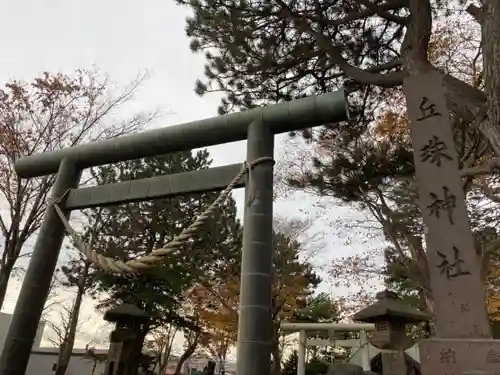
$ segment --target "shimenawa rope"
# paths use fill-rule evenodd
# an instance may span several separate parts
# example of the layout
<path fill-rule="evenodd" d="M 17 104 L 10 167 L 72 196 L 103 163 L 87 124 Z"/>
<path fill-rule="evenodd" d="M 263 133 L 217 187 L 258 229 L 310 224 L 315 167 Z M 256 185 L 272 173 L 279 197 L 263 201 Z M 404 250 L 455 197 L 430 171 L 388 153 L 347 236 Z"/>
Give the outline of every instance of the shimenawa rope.
<path fill-rule="evenodd" d="M 214 212 L 227 198 L 231 192 L 243 176 L 248 172 L 248 183 L 250 190 L 250 194 L 246 204 L 248 204 L 253 200 L 252 181 L 252 168 L 258 164 L 267 161 L 275 161 L 270 157 L 263 157 L 257 159 L 250 163 L 245 162 L 243 167 L 237 175 L 218 197 L 205 211 L 201 213 L 191 225 L 185 229 L 164 247 L 154 250 L 150 254 L 133 259 L 126 262 L 108 257 L 99 253 L 86 243 L 83 239 L 72 227 L 59 205 L 64 199 L 67 193 L 58 199 L 50 202 L 64 225 L 66 230 L 70 236 L 75 247 L 86 256 L 88 260 L 97 265 L 105 271 L 110 273 L 119 274 L 133 274 L 139 271 L 150 267 L 159 262 L 162 262 L 164 257 L 180 249 L 191 239 L 196 235 L 206 221 Z"/>

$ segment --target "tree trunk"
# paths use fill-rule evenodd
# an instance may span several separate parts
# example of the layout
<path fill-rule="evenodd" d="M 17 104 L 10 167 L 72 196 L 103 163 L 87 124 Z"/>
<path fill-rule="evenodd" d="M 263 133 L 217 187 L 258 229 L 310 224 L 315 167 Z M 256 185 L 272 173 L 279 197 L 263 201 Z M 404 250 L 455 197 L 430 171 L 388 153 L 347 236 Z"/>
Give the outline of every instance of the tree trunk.
<path fill-rule="evenodd" d="M 171 356 L 173 341 L 175 337 L 177 330 L 172 327 L 170 327 L 168 332 L 169 332 L 166 340 L 167 342 L 165 346 L 165 349 L 160 352 L 158 360 L 159 374 L 164 374 L 168 365 L 169 360 Z"/>
<path fill-rule="evenodd" d="M 83 294 L 78 289 L 73 308 L 71 314 L 69 325 L 69 330 L 64 343 L 60 348 L 60 352 L 58 358 L 57 369 L 56 367 L 55 375 L 63 375 L 65 374 L 71 358 L 75 339 L 78 322 L 79 315 Z"/>
<path fill-rule="evenodd" d="M 273 360 L 272 365 L 272 369 L 271 374 L 274 375 L 280 375 L 281 371 L 281 355 L 279 347 L 279 341 L 274 340 L 276 341 L 273 343 L 272 354 Z"/>
<path fill-rule="evenodd" d="M 133 354 L 132 354 L 134 358 L 131 361 L 131 367 L 134 368 L 134 374 L 137 374 L 141 363 L 143 347 L 145 339 L 147 335 L 151 329 L 151 322 L 142 325 L 141 331 L 134 344 Z M 153 308 L 153 303 L 146 303 L 143 310 L 151 317 Z"/>
<path fill-rule="evenodd" d="M 280 375 L 281 371 L 281 362 L 280 339 L 280 321 L 274 323 L 273 333 L 272 354 L 273 359 L 271 373 L 273 375 Z"/>
<path fill-rule="evenodd" d="M 2 255 L 1 265 L 0 270 L 0 309 L 2 308 L 4 303 L 8 286 L 9 281 L 20 251 L 17 244 L 18 242 L 16 237 L 15 240 L 7 239 L 4 242 L 4 251 Z"/>
<path fill-rule="evenodd" d="M 496 155 L 500 157 L 500 128 L 497 123 L 500 118 L 500 98 L 499 87 L 500 80 L 496 73 L 500 57 L 499 53 L 500 49 L 499 32 L 500 9 L 499 0 L 489 0 L 487 8 L 480 11 L 482 17 L 475 17 L 482 23 L 483 39 L 483 55 L 485 82 L 485 92 L 448 74 L 438 71 L 443 76 L 443 86 L 449 110 L 466 121 L 472 122 L 481 132 L 490 143 Z M 432 69 L 437 70 L 427 60 L 427 44 L 430 37 L 432 20 L 430 5 L 427 1 L 413 0 L 409 2 L 412 15 L 412 20 L 405 36 L 401 51 L 403 63 L 403 70 L 409 75 L 417 75 L 426 70 Z"/>
<path fill-rule="evenodd" d="M 141 364 L 142 354 L 142 350 L 145 338 L 150 329 L 150 325 L 146 324 L 143 328 L 140 334 L 135 342 L 135 346 L 133 351 L 133 355 L 135 357 L 132 359 L 131 368 L 133 368 L 134 369 L 132 374 L 136 375 L 139 371 L 139 368 Z"/>
<path fill-rule="evenodd" d="M 194 353 L 197 347 L 198 343 L 198 337 L 192 342 L 194 343 L 189 343 L 186 349 L 179 359 L 175 371 L 173 375 L 178 375 L 181 373 L 183 365 Z"/>
<path fill-rule="evenodd" d="M 5 298 L 9 280 L 10 280 L 10 276 L 12 272 L 13 267 L 8 267 L 8 265 L 4 266 L 0 272 L 0 310 L 3 305 Z"/>
<path fill-rule="evenodd" d="M 80 277 L 77 292 L 71 312 L 68 327 L 68 331 L 66 334 L 65 340 L 60 349 L 55 375 L 63 375 L 66 373 L 72 354 L 78 325 L 79 315 L 84 294 L 85 294 L 85 284 L 91 262 L 86 262 L 84 268 Z"/>
<path fill-rule="evenodd" d="M 487 104 L 486 118 L 484 122 L 490 127 L 500 129 L 500 0 L 489 0 L 482 11 L 483 15 L 482 26 L 483 58 L 484 85 Z"/>

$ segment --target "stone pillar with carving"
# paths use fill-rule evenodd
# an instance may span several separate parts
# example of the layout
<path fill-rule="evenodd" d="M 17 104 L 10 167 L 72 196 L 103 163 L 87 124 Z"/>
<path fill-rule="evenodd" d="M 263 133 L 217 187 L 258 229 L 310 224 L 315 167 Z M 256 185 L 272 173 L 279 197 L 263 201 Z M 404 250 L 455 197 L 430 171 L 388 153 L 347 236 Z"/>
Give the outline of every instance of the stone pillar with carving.
<path fill-rule="evenodd" d="M 375 329 L 370 340 L 370 343 L 381 350 L 383 375 L 406 375 L 406 365 L 404 351 L 414 345 L 414 340 L 406 335 L 406 325 L 410 323 L 417 323 L 428 320 L 429 316 L 407 305 L 400 300 L 396 293 L 387 290 L 376 294 L 377 301 L 373 304 L 353 315 L 353 320 L 375 324 Z"/>
<path fill-rule="evenodd" d="M 420 206 L 426 230 L 426 252 L 430 281 L 435 309 L 436 338 L 420 341 L 419 347 L 423 375 L 445 374 L 450 375 L 461 375 L 465 372 L 477 370 L 500 375 L 500 340 L 492 340 L 490 324 L 485 304 L 485 293 L 481 275 L 481 255 L 476 252 L 474 238 L 470 227 L 458 157 L 454 140 L 452 125 L 442 82 L 442 74 L 431 68 L 404 78 L 403 86 L 406 98 L 414 157 L 417 186 Z"/>
<path fill-rule="evenodd" d="M 141 352 L 137 353 L 137 348 L 143 344 L 143 338 L 141 334 L 141 326 L 149 322 L 149 316 L 134 305 L 125 303 L 107 311 L 104 316 L 105 320 L 116 323 L 115 329 L 111 334 L 106 366 L 104 375 L 137 375 Z"/>

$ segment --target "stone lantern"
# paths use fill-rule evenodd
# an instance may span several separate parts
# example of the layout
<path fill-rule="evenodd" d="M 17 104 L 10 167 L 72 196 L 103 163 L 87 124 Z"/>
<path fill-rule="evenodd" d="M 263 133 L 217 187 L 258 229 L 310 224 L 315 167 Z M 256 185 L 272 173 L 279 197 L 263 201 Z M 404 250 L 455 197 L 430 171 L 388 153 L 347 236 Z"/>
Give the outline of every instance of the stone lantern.
<path fill-rule="evenodd" d="M 384 375 L 392 374 L 396 375 L 400 375 L 406 374 L 406 368 L 404 356 L 404 351 L 414 344 L 414 340 L 406 334 L 406 325 L 412 323 L 417 323 L 429 320 L 429 316 L 407 305 L 400 300 L 396 293 L 386 290 L 376 294 L 377 301 L 373 304 L 353 315 L 353 320 L 363 322 L 374 323 L 375 329 L 370 340 L 371 344 L 382 351 L 382 365 L 384 369 Z"/>
<path fill-rule="evenodd" d="M 137 373 L 140 360 L 140 356 L 144 338 L 141 334 L 142 325 L 147 323 L 150 319 L 149 315 L 142 311 L 135 305 L 127 303 L 123 304 L 109 310 L 104 315 L 105 320 L 116 324 L 115 329 L 110 336 L 110 345 L 107 358 L 106 367 L 104 375 L 136 375 Z"/>

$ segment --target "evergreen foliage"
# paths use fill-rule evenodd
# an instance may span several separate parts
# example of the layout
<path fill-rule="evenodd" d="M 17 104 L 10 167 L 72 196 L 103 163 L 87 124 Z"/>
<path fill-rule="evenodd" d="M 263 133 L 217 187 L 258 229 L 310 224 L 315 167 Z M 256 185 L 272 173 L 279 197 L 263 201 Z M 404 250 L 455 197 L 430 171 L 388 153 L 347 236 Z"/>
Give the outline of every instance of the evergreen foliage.
<path fill-rule="evenodd" d="M 91 282 L 94 292 L 105 293 L 110 297 L 100 301 L 99 308 L 106 309 L 121 301 L 133 302 L 153 317 L 152 326 L 172 323 L 181 327 L 195 323 L 189 321 L 189 315 L 182 306 L 185 299 L 185 292 L 200 280 L 220 276 L 221 270 L 240 256 L 241 240 L 241 227 L 236 215 L 236 207 L 233 199 L 228 199 L 195 237 L 187 242 L 182 250 L 167 256 L 164 260 L 132 277 L 108 274 L 98 269 L 93 269 Z M 89 214 L 89 223 L 102 225 L 98 239 L 93 245 L 96 250 L 126 261 L 149 253 L 153 250 L 164 246 L 189 225 L 216 199 L 219 193 L 215 192 L 108 207 L 107 209 L 92 210 Z M 180 173 L 208 168 L 211 163 L 207 150 L 193 153 L 188 151 L 158 157 L 132 161 L 100 168 L 94 172 L 99 184 L 113 183 L 162 175 Z M 66 270 L 66 274 L 77 273 L 81 263 L 76 263 Z"/>
<path fill-rule="evenodd" d="M 312 0 L 267 2 L 259 0 L 231 2 L 219 0 L 177 0 L 193 9 L 194 15 L 188 19 L 186 30 L 193 52 L 206 52 L 205 79 L 196 83 L 196 92 L 201 95 L 213 91 L 222 91 L 226 93 L 219 109 L 220 114 L 236 108 L 245 109 L 332 91 L 343 85 L 350 91 L 351 121 L 324 127 L 316 131 L 306 129 L 301 133 L 313 149 L 314 159 L 302 161 L 299 172 L 287 175 L 291 188 L 309 191 L 320 196 L 333 197 L 342 203 L 363 209 L 383 234 L 378 254 L 376 274 L 383 277 L 389 286 L 400 292 L 411 303 L 423 309 L 432 309 L 432 295 L 429 282 L 423 225 L 417 199 L 412 150 L 403 94 L 400 90 L 404 69 L 437 68 L 441 74 L 452 116 L 456 144 L 461 168 L 478 166 L 493 157 L 492 139 L 484 129 L 497 133 L 497 123 L 487 123 L 480 129 L 471 123 L 486 101 L 483 88 L 496 97 L 487 80 L 495 83 L 494 66 L 483 71 L 479 59 L 456 53 L 467 46 L 473 56 L 480 56 L 479 37 L 466 17 L 456 17 L 464 2 L 418 0 L 356 1 L 336 0 L 321 4 Z M 486 190 L 485 179 L 464 178 L 464 188 L 467 193 L 473 231 L 478 235 L 487 227 L 498 233 L 500 219 L 494 208 L 500 199 Z M 367 262 L 376 258 L 370 253 L 363 259 L 350 257 L 331 272 L 337 277 L 340 272 L 355 273 L 365 272 Z M 496 118 L 496 103 L 487 102 L 490 119 Z M 500 295 L 489 277 L 485 282 L 495 295 Z M 487 250 L 492 254 L 498 252 L 498 245 L 492 243 Z M 493 12 L 483 22 L 496 23 Z M 489 262 L 485 268 L 498 269 L 497 264 Z M 440 21 L 441 25 L 432 27 L 432 19 Z M 488 44 L 488 51 L 495 51 L 494 46 Z M 497 43 L 484 38 L 483 43 Z M 459 36 L 452 30 L 462 30 Z"/>

